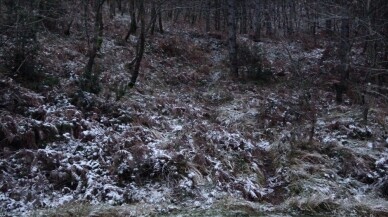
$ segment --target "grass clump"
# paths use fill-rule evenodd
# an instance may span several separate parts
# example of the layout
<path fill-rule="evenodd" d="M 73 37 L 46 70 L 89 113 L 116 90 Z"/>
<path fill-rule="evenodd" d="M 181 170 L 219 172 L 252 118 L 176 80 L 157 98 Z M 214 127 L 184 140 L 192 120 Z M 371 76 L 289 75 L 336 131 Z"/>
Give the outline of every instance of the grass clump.
<path fill-rule="evenodd" d="M 331 213 L 340 207 L 340 205 L 330 196 L 323 195 L 319 194 L 312 194 L 314 195 L 301 197 L 301 196 L 290 198 L 289 203 L 290 208 L 294 209 L 306 214 L 316 215 L 317 214 Z"/>
<path fill-rule="evenodd" d="M 71 202 L 59 207 L 55 208 L 42 210 L 35 211 L 29 216 L 32 217 L 72 217 L 76 216 L 78 217 L 89 216 L 93 209 L 92 205 L 88 203 Z"/>

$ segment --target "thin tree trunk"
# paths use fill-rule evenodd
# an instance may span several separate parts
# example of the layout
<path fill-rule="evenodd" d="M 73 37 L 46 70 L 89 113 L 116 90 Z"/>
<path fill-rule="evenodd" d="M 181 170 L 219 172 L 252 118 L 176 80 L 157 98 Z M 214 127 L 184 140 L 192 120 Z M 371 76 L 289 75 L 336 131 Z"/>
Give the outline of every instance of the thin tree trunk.
<path fill-rule="evenodd" d="M 266 32 L 267 36 L 271 36 L 273 33 L 273 29 L 272 25 L 271 18 L 269 10 L 270 10 L 269 3 L 270 2 L 266 1 L 265 10 L 265 18 Z"/>
<path fill-rule="evenodd" d="M 211 0 L 207 0 L 207 8 L 205 10 L 205 23 L 206 21 L 205 27 L 205 31 L 208 32 L 210 31 L 210 21 L 211 5 Z"/>
<path fill-rule="evenodd" d="M 103 30 L 102 13 L 102 5 L 104 1 L 105 0 L 98 0 L 98 2 L 96 5 L 96 11 L 95 20 L 94 33 L 93 44 L 90 50 L 89 51 L 89 58 L 88 63 L 86 67 L 86 72 L 92 72 L 92 69 L 94 61 L 98 51 L 99 51 L 102 43 Z"/>
<path fill-rule="evenodd" d="M 341 21 L 341 27 L 339 51 L 338 55 L 341 62 L 340 69 L 339 67 L 339 72 L 341 77 L 340 82 L 337 86 L 336 89 L 336 99 L 337 103 L 342 103 L 343 99 L 342 94 L 347 90 L 348 86 L 347 87 L 347 82 L 349 78 L 349 77 L 348 54 L 350 49 L 350 43 L 349 39 L 350 33 L 350 28 L 349 19 L 348 17 L 344 17 Z"/>
<path fill-rule="evenodd" d="M 221 13 L 220 0 L 215 0 L 215 11 L 214 20 L 215 30 L 218 31 L 220 30 L 221 26 L 220 21 L 221 23 Z"/>
<path fill-rule="evenodd" d="M 88 27 L 88 15 L 87 17 L 88 11 L 88 1 L 84 0 L 83 1 L 83 17 L 84 25 L 85 35 L 87 40 L 87 44 L 89 48 L 90 46 L 90 39 Z"/>
<path fill-rule="evenodd" d="M 236 0 L 229 0 L 227 1 L 228 7 L 228 42 L 229 50 L 230 68 L 231 74 L 236 78 L 238 78 L 238 74 L 237 55 L 237 50 L 236 29 Z"/>
<path fill-rule="evenodd" d="M 155 1 L 153 1 L 152 4 L 151 13 L 151 17 L 147 28 L 147 32 L 148 32 L 152 35 L 154 34 L 156 22 L 157 14 Z"/>
<path fill-rule="evenodd" d="M 82 88 L 86 91 L 97 93 L 99 88 L 92 81 L 96 76 L 93 72 L 93 67 L 95 60 L 95 58 L 100 49 L 102 44 L 103 28 L 102 9 L 102 5 L 103 5 L 105 0 L 98 0 L 95 2 L 95 17 L 94 30 L 93 43 L 91 47 L 89 47 L 89 53 L 88 51 L 89 58 L 83 75 Z"/>
<path fill-rule="evenodd" d="M 329 38 L 332 37 L 333 33 L 332 28 L 333 24 L 333 20 L 332 19 L 330 16 L 331 12 L 331 7 L 326 6 L 325 9 L 329 15 L 329 17 L 325 19 L 325 32 L 326 34 Z"/>
<path fill-rule="evenodd" d="M 111 0 L 110 2 L 109 0 L 109 5 L 110 17 L 111 19 L 114 18 L 115 14 L 116 16 L 116 0 Z"/>
<path fill-rule="evenodd" d="M 123 11 L 122 2 L 121 0 L 116 0 L 117 7 L 121 15 L 123 15 Z"/>
<path fill-rule="evenodd" d="M 175 9 L 174 12 L 174 23 L 176 23 L 178 21 L 180 13 L 181 13 L 181 9 Z"/>
<path fill-rule="evenodd" d="M 241 1 L 241 16 L 240 33 L 243 34 L 247 34 L 247 19 L 248 21 L 247 15 L 246 0 L 242 0 L 244 1 Z"/>
<path fill-rule="evenodd" d="M 367 56 L 371 66 L 374 67 L 375 67 L 377 59 L 376 50 L 376 40 L 374 40 L 372 27 L 373 27 L 372 21 L 371 4 L 371 0 L 368 0 L 367 3 L 366 12 L 367 16 L 367 20 L 368 34 L 367 39 L 365 43 L 366 43 Z"/>
<path fill-rule="evenodd" d="M 162 35 L 164 32 L 162 18 L 163 20 L 162 15 L 162 3 L 159 3 L 158 9 L 157 12 L 158 10 L 157 17 L 158 15 L 159 30 L 159 31 Z"/>
<path fill-rule="evenodd" d="M 254 40 L 256 41 L 260 40 L 261 36 L 261 10 L 262 10 L 260 5 L 260 1 L 255 1 L 254 6 L 255 16 L 254 14 L 253 20 L 254 36 Z"/>
<path fill-rule="evenodd" d="M 226 30 L 227 32 L 228 20 L 228 7 L 223 7 L 219 6 L 221 7 L 220 12 L 222 15 L 220 16 L 224 19 L 221 20 L 224 22 L 220 22 L 220 30 L 225 32 Z M 237 10 L 238 12 L 237 8 L 236 8 L 236 21 L 235 19 L 236 25 L 236 35 L 237 33 Z M 237 3 L 236 1 L 236 7 L 237 7 Z"/>
<path fill-rule="evenodd" d="M 199 9 L 198 9 L 199 11 L 198 20 L 200 24 L 203 24 L 203 16 L 204 8 L 203 6 L 205 1 L 203 0 L 201 0 L 199 5 Z"/>
<path fill-rule="evenodd" d="M 135 4 L 135 0 L 130 0 L 129 4 L 131 21 L 129 30 L 128 31 L 124 38 L 125 41 L 129 41 L 128 40 L 131 34 L 135 34 L 137 29 L 136 14 Z"/>
<path fill-rule="evenodd" d="M 145 22 L 145 13 L 144 2 L 140 0 L 139 5 L 140 25 L 141 30 L 140 31 L 140 37 L 139 35 L 138 43 L 136 49 L 136 56 L 134 60 L 134 63 L 132 72 L 132 76 L 130 81 L 129 86 L 132 87 L 134 86 L 137 80 L 139 74 L 140 66 L 143 57 L 145 44 L 145 27 L 146 29 Z"/>
<path fill-rule="evenodd" d="M 66 27 L 64 31 L 64 35 L 69 36 L 70 34 L 70 30 L 74 20 L 74 18 L 72 18 L 70 22 L 66 25 Z"/>

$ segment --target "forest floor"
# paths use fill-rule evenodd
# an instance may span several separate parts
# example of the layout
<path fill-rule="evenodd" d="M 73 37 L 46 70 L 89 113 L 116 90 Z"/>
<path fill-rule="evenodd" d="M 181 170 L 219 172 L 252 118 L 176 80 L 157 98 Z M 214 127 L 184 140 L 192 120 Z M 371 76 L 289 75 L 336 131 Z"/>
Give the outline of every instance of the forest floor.
<path fill-rule="evenodd" d="M 233 79 L 228 75 L 226 38 L 220 33 L 207 34 L 178 25 L 168 25 L 164 34 L 156 33 L 148 38 L 138 82 L 134 88 L 126 88 L 130 77 L 125 65 L 133 58 L 136 37 L 131 37 L 129 42 L 122 42 L 120 38 L 128 22 L 128 16 L 118 16 L 106 24 L 102 48 L 96 63 L 102 89 L 99 94 L 90 94 L 78 90 L 78 80 L 86 63 L 86 44 L 81 33 L 65 38 L 49 33 L 38 36 L 41 47 L 37 60 L 44 65 L 44 77 L 35 84 L 5 72 L 0 72 L 0 216 L 28 215 L 33 216 L 293 216 L 388 216 L 388 107 L 379 97 L 369 97 L 368 117 L 365 121 L 365 105 L 358 104 L 357 98 L 349 93 L 342 104 L 335 103 L 335 94 L 330 82 L 335 75 L 328 69 L 337 61 L 330 54 L 333 45 L 330 41 L 308 47 L 304 40 L 265 39 L 257 43 L 242 35 L 238 41 L 254 51 L 260 51 L 271 75 L 254 81 Z M 359 50 L 354 46 L 352 53 L 353 61 L 363 61 L 358 58 Z"/>

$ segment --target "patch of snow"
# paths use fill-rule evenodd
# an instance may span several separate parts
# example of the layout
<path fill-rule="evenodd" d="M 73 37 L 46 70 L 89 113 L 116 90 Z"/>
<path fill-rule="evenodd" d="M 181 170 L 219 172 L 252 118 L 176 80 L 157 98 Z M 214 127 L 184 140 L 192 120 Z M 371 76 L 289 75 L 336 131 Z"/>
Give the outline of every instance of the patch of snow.
<path fill-rule="evenodd" d="M 263 149 L 268 151 L 271 147 L 271 146 L 270 142 L 266 141 L 261 141 L 261 142 L 257 144 L 257 146 Z"/>
<path fill-rule="evenodd" d="M 172 130 L 173 132 L 180 131 L 182 130 L 183 126 L 181 125 L 174 125 L 173 127 L 172 125 Z"/>
<path fill-rule="evenodd" d="M 329 135 L 325 135 L 325 136 L 322 140 L 323 143 L 327 144 L 332 142 L 336 142 L 337 140 L 337 139 Z"/>
<path fill-rule="evenodd" d="M 387 161 L 388 163 L 388 159 L 384 157 L 382 158 L 381 158 L 375 162 L 375 165 L 382 165 L 386 163 Z"/>
<path fill-rule="evenodd" d="M 74 196 L 72 195 L 64 195 L 58 199 L 58 205 L 62 205 L 70 202 L 74 200 Z"/>

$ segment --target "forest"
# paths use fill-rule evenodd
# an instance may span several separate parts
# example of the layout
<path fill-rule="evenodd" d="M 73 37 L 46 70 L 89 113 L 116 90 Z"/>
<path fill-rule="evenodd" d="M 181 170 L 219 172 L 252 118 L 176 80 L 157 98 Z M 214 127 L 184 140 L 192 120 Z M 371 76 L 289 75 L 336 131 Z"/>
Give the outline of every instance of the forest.
<path fill-rule="evenodd" d="M 375 216 L 388 216 L 388 0 L 109 0 L 0 0 L 0 216 L 41 216 L 52 217 L 91 216 L 95 217 L 116 216 Z"/>

